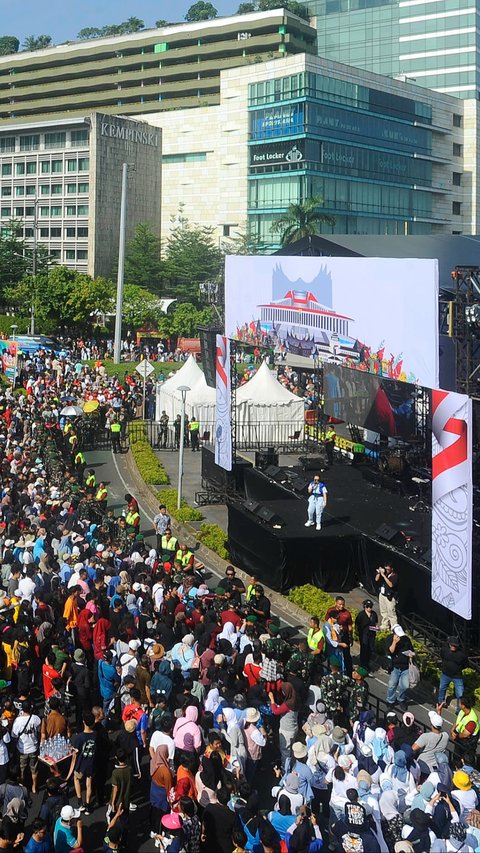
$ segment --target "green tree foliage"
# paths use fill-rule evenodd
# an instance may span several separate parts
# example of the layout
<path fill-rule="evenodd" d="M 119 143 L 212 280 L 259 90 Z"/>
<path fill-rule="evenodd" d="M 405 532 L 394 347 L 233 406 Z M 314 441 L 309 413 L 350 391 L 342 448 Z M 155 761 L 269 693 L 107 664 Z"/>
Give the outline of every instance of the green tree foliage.
<path fill-rule="evenodd" d="M 188 10 L 185 16 L 185 20 L 188 22 L 194 22 L 208 20 L 216 18 L 218 14 L 217 10 L 213 5 L 213 4 L 204 0 L 197 0 Z"/>
<path fill-rule="evenodd" d="M 284 0 L 279 4 L 278 0 L 257 0 L 256 6 L 256 10 L 261 11 L 268 11 L 282 7 L 302 18 L 309 20 L 309 15 L 307 7 L 302 3 L 296 1 L 298 0 Z"/>
<path fill-rule="evenodd" d="M 169 286 L 164 288 L 167 294 L 181 301 L 189 301 L 195 304 L 199 303 L 199 283 L 219 278 L 222 274 L 223 268 L 223 254 L 219 248 L 213 235 L 214 228 L 191 223 L 181 210 L 178 218 L 172 218 L 172 230 L 166 242 L 166 255 L 164 267 L 165 279 Z"/>
<path fill-rule="evenodd" d="M 159 294 L 162 286 L 162 262 L 160 256 L 160 240 L 153 232 L 150 223 L 141 223 L 136 227 L 134 237 L 127 243 L 125 259 L 125 281 L 145 288 Z"/>
<path fill-rule="evenodd" d="M 259 238 L 251 223 L 246 223 L 243 227 L 232 236 L 223 240 L 222 245 L 225 254 L 240 255 L 253 255 L 261 253 L 262 249 Z"/>
<path fill-rule="evenodd" d="M 145 27 L 144 21 L 133 16 L 125 21 L 118 24 L 112 24 L 101 27 L 86 27 L 79 31 L 76 38 L 83 39 L 90 39 L 94 38 L 128 34 L 140 31 Z"/>
<path fill-rule="evenodd" d="M 167 20 L 163 19 L 160 19 L 155 22 L 155 27 L 160 28 L 167 26 L 169 22 Z"/>
<path fill-rule="evenodd" d="M 0 36 L 0 55 L 6 55 L 18 52 L 20 44 L 19 39 L 14 36 L 6 36 Z"/>
<path fill-rule="evenodd" d="M 60 328 L 77 329 L 85 329 L 93 324 L 94 319 L 91 315 L 95 311 L 111 311 L 114 304 L 115 288 L 112 282 L 102 278 L 92 279 L 89 275 L 61 266 L 52 268 L 48 273 L 41 273 L 36 279 L 35 313 L 40 325 L 45 321 L 55 321 Z"/>
<path fill-rule="evenodd" d="M 239 5 L 236 14 L 241 15 L 251 13 L 256 11 L 256 4 L 252 2 L 244 2 Z"/>
<path fill-rule="evenodd" d="M 315 196 L 303 202 L 290 204 L 286 213 L 277 219 L 272 226 L 272 232 L 281 233 L 281 241 L 282 245 L 292 243 L 300 239 L 319 233 L 319 224 L 326 223 L 332 226 L 335 224 L 335 217 L 322 213 L 318 209 L 323 203 L 323 199 L 319 196 Z"/>
<path fill-rule="evenodd" d="M 136 329 L 147 326 L 154 328 L 158 325 L 159 320 L 162 315 L 158 298 L 153 294 L 144 288 L 134 284 L 126 284 L 124 288 L 124 296 L 122 318 L 127 328 Z"/>
<path fill-rule="evenodd" d="M 34 36 L 33 35 L 26 38 L 23 44 L 23 49 L 27 51 L 34 51 L 42 49 L 49 47 L 52 43 L 52 36 L 43 34 L 45 35 Z"/>
<path fill-rule="evenodd" d="M 2 228 L 3 233 L 0 237 L 0 297 L 4 302 L 4 293 L 6 287 L 16 284 L 22 280 L 26 274 L 30 263 L 27 253 L 27 246 L 22 236 L 23 229 L 21 221 L 13 219 Z"/>

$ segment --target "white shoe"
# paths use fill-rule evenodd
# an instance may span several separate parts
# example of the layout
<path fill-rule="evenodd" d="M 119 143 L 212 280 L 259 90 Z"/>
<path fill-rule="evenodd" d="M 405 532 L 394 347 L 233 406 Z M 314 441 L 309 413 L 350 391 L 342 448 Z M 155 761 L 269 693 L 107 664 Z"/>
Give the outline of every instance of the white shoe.
<path fill-rule="evenodd" d="M 136 811 L 138 807 L 137 804 L 131 803 L 129 805 L 129 811 L 131 812 Z"/>
<path fill-rule="evenodd" d="M 305 527 L 307 527 L 314 526 L 314 522 L 309 520 L 305 523 Z"/>
<path fill-rule="evenodd" d="M 316 526 L 316 530 L 318 531 L 321 530 L 321 525 L 317 524 Z"/>

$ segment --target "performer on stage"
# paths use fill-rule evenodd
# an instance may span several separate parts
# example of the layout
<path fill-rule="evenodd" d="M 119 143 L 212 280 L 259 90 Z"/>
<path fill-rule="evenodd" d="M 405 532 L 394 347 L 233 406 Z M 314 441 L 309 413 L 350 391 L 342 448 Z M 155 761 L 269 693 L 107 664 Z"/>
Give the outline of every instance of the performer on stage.
<path fill-rule="evenodd" d="M 325 485 L 320 479 L 320 475 L 316 475 L 308 487 L 309 498 L 308 499 L 308 520 L 305 524 L 306 527 L 314 526 L 316 518 L 316 530 L 321 530 L 321 524 L 322 514 L 327 502 L 327 490 Z"/>

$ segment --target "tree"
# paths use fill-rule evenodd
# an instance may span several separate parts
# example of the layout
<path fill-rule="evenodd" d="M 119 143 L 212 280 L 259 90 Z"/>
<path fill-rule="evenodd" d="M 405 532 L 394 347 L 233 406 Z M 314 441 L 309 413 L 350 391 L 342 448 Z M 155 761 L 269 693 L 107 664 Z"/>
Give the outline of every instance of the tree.
<path fill-rule="evenodd" d="M 100 37 L 102 34 L 102 29 L 95 27 L 86 27 L 79 31 L 77 35 L 77 39 L 90 39 Z"/>
<path fill-rule="evenodd" d="M 204 0 L 197 0 L 188 10 L 185 16 L 185 20 L 188 22 L 192 22 L 208 20 L 216 18 L 218 14 L 217 10 L 213 5 L 213 4 Z"/>
<path fill-rule="evenodd" d="M 236 14 L 239 15 L 251 13 L 256 11 L 256 4 L 252 2 L 242 2 L 238 8 Z"/>
<path fill-rule="evenodd" d="M 160 255 L 160 240 L 153 232 L 149 223 L 141 223 L 136 227 L 134 237 L 127 243 L 125 261 L 125 280 L 132 284 L 146 288 L 158 294 L 162 291 L 162 263 Z"/>
<path fill-rule="evenodd" d="M 261 253 L 261 246 L 259 238 L 251 223 L 246 222 L 244 226 L 231 237 L 223 240 L 222 245 L 226 255 L 252 255 Z"/>
<path fill-rule="evenodd" d="M 165 279 L 169 281 L 168 295 L 176 298 L 180 301 L 187 301 L 198 305 L 199 299 L 199 283 L 219 278 L 223 269 L 223 254 L 219 248 L 213 234 L 214 228 L 193 224 L 184 216 L 181 207 L 178 219 L 172 218 L 172 230 L 166 242 L 166 255 L 164 267 Z"/>
<path fill-rule="evenodd" d="M 168 23 L 168 21 L 164 19 L 160 19 L 155 22 L 155 27 L 160 28 L 161 28 L 167 25 Z"/>
<path fill-rule="evenodd" d="M 2 236 L 0 236 L 0 298 L 3 302 L 5 298 L 4 293 L 7 287 L 18 284 L 25 276 L 29 267 L 30 261 L 27 255 L 27 245 L 22 236 L 23 232 L 23 222 L 13 219 L 6 224 L 2 226 Z"/>
<path fill-rule="evenodd" d="M 14 36 L 0 36 L 0 55 L 6 55 L 18 52 L 20 44 L 19 39 Z"/>
<path fill-rule="evenodd" d="M 133 33 L 138 32 L 145 28 L 145 24 L 143 20 L 139 19 L 138 17 L 132 16 L 125 21 L 121 25 L 123 32 L 128 33 Z"/>
<path fill-rule="evenodd" d="M 326 223 L 333 226 L 336 218 L 321 212 L 316 209 L 323 204 L 323 200 L 319 195 L 302 202 L 290 204 L 286 213 L 274 222 L 271 230 L 276 233 L 280 232 L 282 245 L 292 243 L 304 237 L 313 235 L 319 233 L 319 223 Z"/>
<path fill-rule="evenodd" d="M 309 14 L 306 6 L 296 0 L 285 0 L 280 5 L 281 7 L 306 20 L 309 20 Z M 258 0 L 257 5 L 258 11 L 267 11 L 279 8 L 279 4 L 278 0 Z"/>
<path fill-rule="evenodd" d="M 33 36 L 33 35 L 26 38 L 23 44 L 23 49 L 27 51 L 34 51 L 46 48 L 50 46 L 52 42 L 52 37 L 49 35 L 45 35 Z"/>
<path fill-rule="evenodd" d="M 124 297 L 122 314 L 122 318 L 125 325 L 131 329 L 136 329 L 146 325 L 150 325 L 155 328 L 158 324 L 161 313 L 160 302 L 157 297 L 146 289 L 133 284 L 126 284 L 124 288 Z"/>

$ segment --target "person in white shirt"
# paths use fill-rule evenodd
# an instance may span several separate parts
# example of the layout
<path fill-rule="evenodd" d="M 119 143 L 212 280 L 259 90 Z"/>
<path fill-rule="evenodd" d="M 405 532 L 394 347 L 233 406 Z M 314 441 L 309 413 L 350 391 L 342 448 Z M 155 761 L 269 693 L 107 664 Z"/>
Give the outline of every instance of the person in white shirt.
<path fill-rule="evenodd" d="M 12 727 L 12 737 L 16 742 L 16 746 L 19 754 L 20 766 L 20 779 L 22 784 L 25 784 L 25 776 L 29 765 L 32 778 L 32 793 L 35 794 L 37 789 L 38 771 L 38 752 L 41 724 L 41 720 L 37 715 L 33 714 L 31 705 L 29 700 L 22 701 L 22 711 L 15 720 Z"/>
<path fill-rule="evenodd" d="M 35 569 L 33 565 L 27 567 L 25 576 L 19 581 L 18 588 L 21 592 L 23 600 L 27 600 L 31 603 L 33 599 L 33 596 L 36 586 L 35 582 L 33 580 L 33 576 L 35 573 Z"/>

